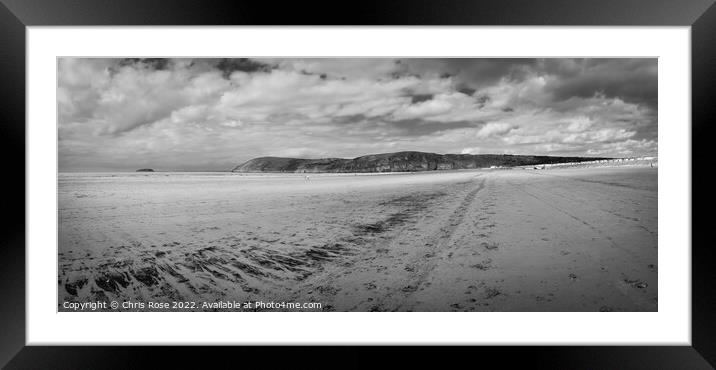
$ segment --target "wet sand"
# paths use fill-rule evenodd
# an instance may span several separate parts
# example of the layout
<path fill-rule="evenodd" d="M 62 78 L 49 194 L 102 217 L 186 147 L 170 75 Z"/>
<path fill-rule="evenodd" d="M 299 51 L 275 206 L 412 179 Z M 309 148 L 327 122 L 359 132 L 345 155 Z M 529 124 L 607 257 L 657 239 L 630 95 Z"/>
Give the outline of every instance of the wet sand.
<path fill-rule="evenodd" d="M 321 302 L 323 311 L 657 311 L 657 169 L 646 167 L 591 168 L 532 170 L 521 169 L 370 175 L 336 174 L 314 175 L 254 175 L 222 173 L 59 174 L 59 224 L 58 309 L 64 312 L 63 302 L 109 301 L 160 302 L 184 301 L 205 302 L 230 301 Z"/>

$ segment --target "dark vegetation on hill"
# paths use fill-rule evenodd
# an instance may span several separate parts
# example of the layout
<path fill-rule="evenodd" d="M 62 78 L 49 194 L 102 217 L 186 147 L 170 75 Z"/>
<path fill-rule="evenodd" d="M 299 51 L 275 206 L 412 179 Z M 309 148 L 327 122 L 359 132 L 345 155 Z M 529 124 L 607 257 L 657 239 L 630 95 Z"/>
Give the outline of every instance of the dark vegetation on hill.
<path fill-rule="evenodd" d="M 507 155 L 485 154 L 476 155 L 464 154 L 440 154 L 409 151 L 402 152 L 368 155 L 350 159 L 337 158 L 307 159 L 272 157 L 262 157 L 252 159 L 235 167 L 232 172 L 254 172 L 329 173 L 343 173 L 402 172 L 487 168 L 494 166 L 509 167 L 544 164 L 578 162 L 597 160 L 607 158 L 579 157 L 563 157 L 520 155 Z"/>

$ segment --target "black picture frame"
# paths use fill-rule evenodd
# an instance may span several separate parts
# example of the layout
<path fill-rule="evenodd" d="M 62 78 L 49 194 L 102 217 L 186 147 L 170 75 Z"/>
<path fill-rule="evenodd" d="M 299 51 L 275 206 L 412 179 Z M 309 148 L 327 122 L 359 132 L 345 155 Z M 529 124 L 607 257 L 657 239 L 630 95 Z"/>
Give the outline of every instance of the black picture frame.
<path fill-rule="evenodd" d="M 628 0 L 525 0 L 481 1 L 459 0 L 442 1 L 412 0 L 340 2 L 312 1 L 284 3 L 247 1 L 134 0 L 0 0 L 0 93 L 2 97 L 0 112 L 0 133 L 6 178 L 3 202 L 6 218 L 2 225 L 0 252 L 0 364 L 9 368 L 122 368 L 143 367 L 148 359 L 161 359 L 162 366 L 199 364 L 207 368 L 215 360 L 224 366 L 245 367 L 253 361 L 292 366 L 302 363 L 324 365 L 326 348 L 284 348 L 285 354 L 276 357 L 270 348 L 247 347 L 193 348 L 190 356 L 187 348 L 161 347 L 125 347 L 25 346 L 25 188 L 25 64 L 26 26 L 215 25 L 442 25 L 653 26 L 691 26 L 692 98 L 692 199 L 700 200 L 692 204 L 692 346 L 666 346 L 464 347 L 458 354 L 437 357 L 406 353 L 403 348 L 379 348 L 389 356 L 381 365 L 404 365 L 412 361 L 428 364 L 436 361 L 445 367 L 470 359 L 498 359 L 501 365 L 528 364 L 532 367 L 572 368 L 712 368 L 716 363 L 716 270 L 712 267 L 716 253 L 705 237 L 706 217 L 696 217 L 710 206 L 706 177 L 708 172 L 693 170 L 707 167 L 706 139 L 712 137 L 710 128 L 716 121 L 716 109 L 712 97 L 716 96 L 716 7 L 713 0 L 652 1 Z M 376 355 L 364 356 L 365 348 L 338 347 L 331 354 L 341 359 L 341 366 L 369 366 L 376 362 Z"/>

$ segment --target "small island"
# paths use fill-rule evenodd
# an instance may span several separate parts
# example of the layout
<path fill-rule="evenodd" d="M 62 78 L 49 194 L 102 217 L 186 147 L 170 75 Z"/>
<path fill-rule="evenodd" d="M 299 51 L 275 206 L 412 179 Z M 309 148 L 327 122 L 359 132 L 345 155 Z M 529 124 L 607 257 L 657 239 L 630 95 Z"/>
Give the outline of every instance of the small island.
<path fill-rule="evenodd" d="M 144 168 L 140 169 L 137 169 L 136 172 L 154 172 L 154 170 L 150 168 Z"/>

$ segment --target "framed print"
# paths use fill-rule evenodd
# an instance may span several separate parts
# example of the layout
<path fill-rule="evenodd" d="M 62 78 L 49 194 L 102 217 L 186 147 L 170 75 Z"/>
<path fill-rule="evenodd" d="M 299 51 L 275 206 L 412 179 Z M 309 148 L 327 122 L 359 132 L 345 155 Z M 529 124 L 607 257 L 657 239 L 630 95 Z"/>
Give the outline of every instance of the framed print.
<path fill-rule="evenodd" d="M 677 5 L 666 3 L 608 2 L 480 4 L 456 1 L 450 6 L 402 3 L 358 5 L 350 12 L 326 19 L 311 11 L 322 4 L 271 12 L 270 5 L 239 2 L 208 6 L 184 2 L 56 2 L 3 0 L 3 90 L 10 209 L 3 246 L 3 362 L 8 368 L 83 367 L 134 367 L 153 351 L 184 363 L 184 346 L 223 346 L 219 348 L 192 348 L 206 356 L 276 357 L 257 345 L 338 345 L 337 354 L 364 366 L 365 345 L 460 345 L 474 354 L 546 361 L 557 367 L 620 368 L 666 367 L 709 368 L 715 361 L 711 251 L 703 241 L 692 199 L 703 199 L 704 144 L 712 112 L 715 9 L 709 0 Z M 287 349 L 286 365 L 299 356 L 322 356 L 321 349 Z"/>

